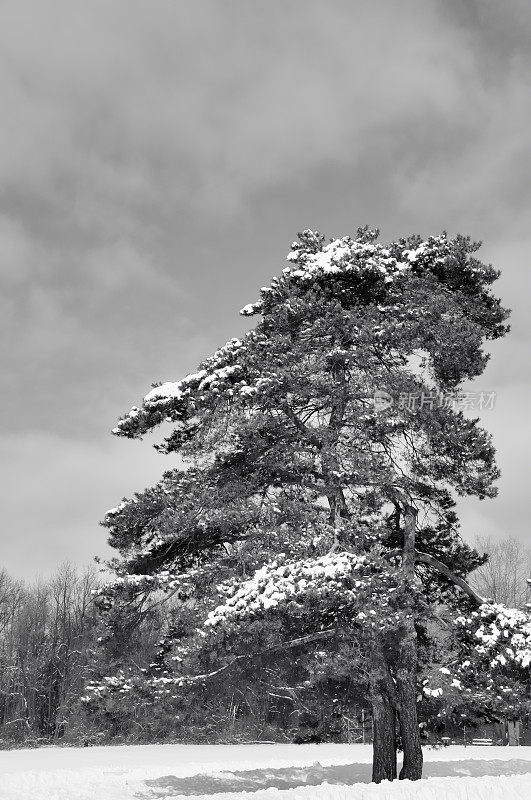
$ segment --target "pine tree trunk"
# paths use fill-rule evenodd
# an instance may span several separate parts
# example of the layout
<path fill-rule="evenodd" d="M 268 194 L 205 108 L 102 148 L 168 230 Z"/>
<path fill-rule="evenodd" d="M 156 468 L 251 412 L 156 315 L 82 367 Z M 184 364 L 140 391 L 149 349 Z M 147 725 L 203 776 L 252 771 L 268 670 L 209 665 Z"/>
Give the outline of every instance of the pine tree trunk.
<path fill-rule="evenodd" d="M 369 677 L 373 724 L 373 749 L 372 782 L 379 783 L 383 780 L 395 780 L 397 773 L 396 713 L 392 696 L 394 689 L 392 680 L 379 637 L 375 632 L 373 639 L 370 656 Z"/>
<path fill-rule="evenodd" d="M 404 759 L 399 779 L 419 780 L 422 776 L 423 756 L 417 714 L 417 635 L 415 627 L 414 609 L 411 603 L 406 603 L 403 623 L 401 627 L 396 677 L 399 707 L 399 717 Z M 408 590 L 413 588 L 415 581 L 415 548 L 416 510 L 409 506 L 405 509 L 404 522 L 404 543 L 402 564 L 404 576 L 404 589 L 407 597 Z"/>
<path fill-rule="evenodd" d="M 397 673 L 396 677 L 399 703 L 399 717 L 403 751 L 403 765 L 399 775 L 400 779 L 418 780 L 422 777 L 423 757 L 417 714 L 417 638 L 413 616 L 404 623 L 399 649 Z"/>
<path fill-rule="evenodd" d="M 396 714 L 387 696 L 383 693 L 378 696 L 373 696 L 372 701 L 373 731 L 373 748 L 372 779 L 373 783 L 379 783 L 383 780 L 395 780 L 397 773 L 397 766 L 395 720 Z"/>

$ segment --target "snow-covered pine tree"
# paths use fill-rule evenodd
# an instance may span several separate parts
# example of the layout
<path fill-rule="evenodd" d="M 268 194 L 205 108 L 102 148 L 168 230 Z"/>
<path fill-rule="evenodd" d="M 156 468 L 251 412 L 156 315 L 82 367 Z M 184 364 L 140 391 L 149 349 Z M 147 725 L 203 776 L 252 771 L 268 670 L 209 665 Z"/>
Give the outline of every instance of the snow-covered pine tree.
<path fill-rule="evenodd" d="M 319 232 L 303 231 L 288 257 L 289 266 L 261 292 L 261 299 L 241 311 L 262 318 L 242 339 L 234 339 L 201 364 L 198 372 L 176 382 L 157 385 L 117 424 L 114 434 L 137 439 L 166 420 L 174 424 L 174 430 L 157 448 L 163 452 L 179 452 L 185 467 L 167 472 L 159 484 L 108 512 L 104 522 L 119 556 L 112 564 L 117 576 L 99 597 L 111 623 L 132 606 L 141 614 L 157 592 L 179 598 L 189 611 L 178 635 L 160 641 L 165 656 L 140 678 L 112 678 L 92 687 L 93 697 L 117 686 L 127 693 L 140 680 L 161 696 L 229 672 L 234 663 L 278 649 L 358 648 L 353 669 L 364 671 L 374 716 L 374 781 L 396 776 L 395 717 L 399 720 L 405 759 L 401 777 L 421 778 L 422 758 L 417 716 L 418 635 L 426 636 L 426 623 L 441 597 L 456 597 L 452 586 L 481 562 L 477 554 L 460 542 L 453 506 L 455 493 L 493 498 L 497 469 L 489 436 L 453 404 L 463 380 L 480 375 L 487 361 L 483 342 L 506 334 L 506 313 L 489 288 L 499 273 L 473 256 L 479 246 L 463 236 L 408 237 L 385 246 L 377 242 L 378 232 L 365 229 L 327 244 Z M 210 668 L 190 677 L 206 661 Z"/>
<path fill-rule="evenodd" d="M 431 703 L 439 721 L 456 724 L 462 717 L 473 724 L 477 719 L 491 723 L 523 718 L 531 709 L 531 618 L 528 612 L 487 601 L 454 618 L 451 633 L 446 642 L 447 656 L 444 666 L 432 667 L 422 682 L 422 693 Z"/>

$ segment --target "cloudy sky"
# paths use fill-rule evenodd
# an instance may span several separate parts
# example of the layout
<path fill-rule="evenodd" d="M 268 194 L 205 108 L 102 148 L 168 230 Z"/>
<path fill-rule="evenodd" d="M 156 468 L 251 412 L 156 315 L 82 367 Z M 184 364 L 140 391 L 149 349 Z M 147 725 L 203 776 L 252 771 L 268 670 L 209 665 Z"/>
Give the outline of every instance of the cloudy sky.
<path fill-rule="evenodd" d="M 497 392 L 496 409 L 483 412 L 483 424 L 493 432 L 503 475 L 497 500 L 461 504 L 464 534 L 515 535 L 527 544 L 531 393 L 529 342 L 531 171 L 531 8 L 526 0 L 190 0 L 2 0 L 0 7 L 0 258 L 1 390 L 0 431 L 2 563 L 15 576 L 47 575 L 64 559 L 82 565 L 108 553 L 105 532 L 98 524 L 106 509 L 157 479 L 170 462 L 144 442 L 115 439 L 109 432 L 118 417 L 141 399 L 153 381 L 179 379 L 219 345 L 246 329 L 237 309 L 257 298 L 257 289 L 283 268 L 290 243 L 301 228 L 318 228 L 328 236 L 342 236 L 365 223 L 380 227 L 384 240 L 408 233 L 462 232 L 484 241 L 481 256 L 503 270 L 496 291 L 513 310 L 511 335 L 494 346 L 490 366 L 474 387 Z"/>

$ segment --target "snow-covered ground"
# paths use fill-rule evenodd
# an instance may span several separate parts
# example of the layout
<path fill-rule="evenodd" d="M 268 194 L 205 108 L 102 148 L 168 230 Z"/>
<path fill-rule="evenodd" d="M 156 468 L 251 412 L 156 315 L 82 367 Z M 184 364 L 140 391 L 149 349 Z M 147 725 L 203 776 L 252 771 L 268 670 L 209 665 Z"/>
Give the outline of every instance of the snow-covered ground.
<path fill-rule="evenodd" d="M 229 746 L 157 745 L 77 748 L 49 748 L 0 752 L 0 800 L 166 800 L 182 796 L 221 800 L 261 800 L 436 800 L 528 800 L 531 796 L 531 747 L 450 747 L 436 750 L 425 748 L 425 780 L 418 782 L 401 782 L 370 784 L 371 747 L 361 745 L 262 745 Z"/>

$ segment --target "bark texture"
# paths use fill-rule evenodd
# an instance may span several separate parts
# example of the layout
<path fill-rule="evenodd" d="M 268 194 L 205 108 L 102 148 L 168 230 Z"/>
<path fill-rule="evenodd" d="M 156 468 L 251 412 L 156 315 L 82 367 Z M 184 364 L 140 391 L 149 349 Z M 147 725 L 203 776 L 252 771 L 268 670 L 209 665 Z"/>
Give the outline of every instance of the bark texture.
<path fill-rule="evenodd" d="M 413 603 L 409 599 L 415 584 L 415 534 L 417 513 L 415 509 L 408 505 L 404 514 L 404 543 L 402 565 L 404 577 L 404 596 L 406 600 L 399 642 L 396 677 L 399 711 L 399 717 L 403 751 L 403 766 L 400 773 L 400 779 L 418 780 L 422 777 L 423 757 L 417 714 L 417 639 Z"/>
<path fill-rule="evenodd" d="M 397 773 L 396 734 L 395 730 L 396 720 L 396 713 L 387 696 L 383 694 L 379 696 L 375 695 L 372 699 L 373 733 L 373 750 L 372 779 L 373 783 L 379 783 L 383 780 L 395 780 Z"/>
<path fill-rule="evenodd" d="M 417 638 L 413 616 L 404 623 L 399 649 L 396 681 L 399 701 L 399 718 L 403 750 L 403 765 L 399 775 L 400 779 L 418 780 L 422 777 L 423 757 L 417 714 Z"/>
<path fill-rule="evenodd" d="M 373 723 L 373 749 L 372 782 L 379 783 L 383 780 L 393 781 L 397 775 L 396 711 L 396 697 L 394 685 L 385 656 L 379 635 L 375 633 L 372 641 L 369 677 Z"/>

